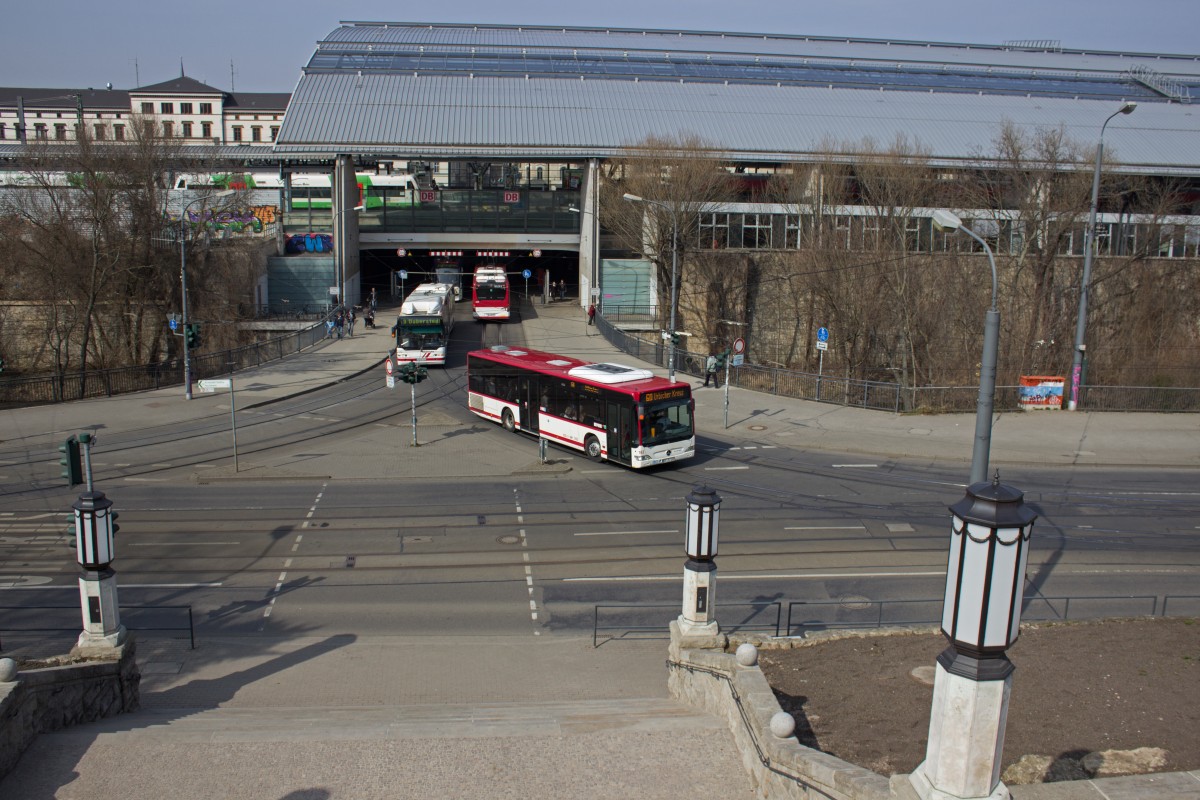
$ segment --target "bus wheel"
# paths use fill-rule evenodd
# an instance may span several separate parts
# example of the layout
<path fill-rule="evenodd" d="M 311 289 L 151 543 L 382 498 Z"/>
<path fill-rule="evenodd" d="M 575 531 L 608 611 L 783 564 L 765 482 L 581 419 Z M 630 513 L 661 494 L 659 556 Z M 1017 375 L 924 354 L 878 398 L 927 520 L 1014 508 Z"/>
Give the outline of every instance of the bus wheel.
<path fill-rule="evenodd" d="M 510 432 L 515 432 L 515 422 L 511 410 L 506 408 L 503 412 L 502 417 L 502 424 L 505 429 Z"/>
<path fill-rule="evenodd" d="M 602 450 L 601 446 L 598 440 L 595 436 L 588 436 L 585 441 L 585 451 L 587 456 L 591 459 L 595 461 L 601 460 Z"/>

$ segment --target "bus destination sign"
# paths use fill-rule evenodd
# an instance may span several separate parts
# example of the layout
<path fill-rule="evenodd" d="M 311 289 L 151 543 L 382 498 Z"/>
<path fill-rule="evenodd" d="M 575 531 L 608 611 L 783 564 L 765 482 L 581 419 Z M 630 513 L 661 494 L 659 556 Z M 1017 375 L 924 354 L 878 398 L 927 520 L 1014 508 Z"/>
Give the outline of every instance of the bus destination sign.
<path fill-rule="evenodd" d="M 689 395 L 687 388 L 676 388 L 667 390 L 647 392 L 643 394 L 641 398 L 643 402 L 655 402 L 664 400 L 685 398 Z"/>

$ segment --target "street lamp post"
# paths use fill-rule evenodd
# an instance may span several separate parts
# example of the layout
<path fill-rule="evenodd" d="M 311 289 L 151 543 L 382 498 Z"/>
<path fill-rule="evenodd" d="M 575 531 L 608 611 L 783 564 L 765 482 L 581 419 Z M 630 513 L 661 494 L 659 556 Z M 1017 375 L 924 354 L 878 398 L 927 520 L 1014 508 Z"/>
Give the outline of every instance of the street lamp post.
<path fill-rule="evenodd" d="M 1131 101 L 1123 104 L 1121 108 L 1107 117 L 1101 127 L 1096 153 L 1089 216 L 1085 234 L 1084 264 L 1080 293 L 1068 410 L 1075 411 L 1077 407 L 1082 377 L 1082 369 L 1085 346 L 1086 319 L 1090 278 L 1093 255 L 1097 212 L 1103 150 L 1103 136 L 1108 123 L 1118 115 L 1128 115 L 1136 109 L 1137 103 Z"/>
<path fill-rule="evenodd" d="M 351 208 L 346 208 L 339 210 L 334 213 L 332 225 L 335 242 L 335 270 L 337 282 L 339 305 L 346 307 L 345 286 L 345 262 L 342 244 L 342 238 L 338 229 L 338 218 L 348 212 L 356 212 L 364 209 L 364 205 L 358 205 Z"/>
<path fill-rule="evenodd" d="M 196 202 L 202 203 L 208 200 L 227 196 L 233 194 L 232 189 L 196 198 L 184 205 L 180 217 L 181 294 L 183 334 L 183 374 L 186 400 L 193 400 L 188 333 L 190 324 L 187 279 L 186 252 L 187 219 L 188 211 Z"/>
<path fill-rule="evenodd" d="M 670 382 L 675 382 L 675 372 L 677 341 L 676 319 L 678 299 L 677 284 L 678 221 L 677 211 L 673 206 L 663 202 L 647 199 L 631 193 L 624 193 L 623 199 L 630 202 L 641 203 L 658 206 L 671 214 L 672 222 L 672 257 L 669 337 L 669 353 L 668 357 L 669 377 Z"/>
<path fill-rule="evenodd" d="M 998 355 L 998 344 L 1000 316 L 997 305 L 998 282 L 996 265 L 992 251 L 986 241 L 962 224 L 961 219 L 949 211 L 940 209 L 933 212 L 933 224 L 940 230 L 961 230 L 983 246 L 991 267 L 992 279 L 991 305 L 985 316 L 984 338 L 976 416 L 975 433 L 970 474 L 968 486 L 987 480 L 995 385 Z"/>

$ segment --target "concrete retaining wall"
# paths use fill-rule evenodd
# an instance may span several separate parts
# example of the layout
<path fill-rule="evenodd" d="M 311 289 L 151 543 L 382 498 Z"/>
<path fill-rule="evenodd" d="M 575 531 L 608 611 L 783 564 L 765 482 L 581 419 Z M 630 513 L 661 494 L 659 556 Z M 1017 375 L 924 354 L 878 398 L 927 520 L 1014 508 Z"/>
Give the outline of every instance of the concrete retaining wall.
<path fill-rule="evenodd" d="M 760 668 L 740 666 L 731 650 L 737 646 L 724 636 L 682 638 L 676 622 L 671 622 L 668 687 L 673 698 L 726 720 L 757 796 L 764 798 L 793 798 L 797 800 L 920 800 L 905 774 L 886 777 L 799 744 L 793 736 L 780 739 L 771 732 L 770 719 L 782 710 Z M 1061 782 L 1009 787 L 1013 800 L 1110 800 L 1117 797 L 1144 800 L 1176 800 L 1200 797 L 1200 771 Z M 790 648 L 792 641 L 759 641 L 752 642 L 762 648 Z"/>
<path fill-rule="evenodd" d="M 0 777 L 6 775 L 16 764 L 38 734 L 97 720 L 138 709 L 140 677 L 136 664 L 134 641 L 128 638 L 123 645 L 111 650 L 111 659 L 22 671 L 10 682 L 0 683 Z"/>

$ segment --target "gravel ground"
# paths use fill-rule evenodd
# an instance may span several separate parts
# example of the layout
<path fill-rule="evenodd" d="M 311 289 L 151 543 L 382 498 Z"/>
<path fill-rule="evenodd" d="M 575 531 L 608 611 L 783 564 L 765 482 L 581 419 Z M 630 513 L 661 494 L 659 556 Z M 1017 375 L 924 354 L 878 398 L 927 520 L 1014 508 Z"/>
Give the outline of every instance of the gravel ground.
<path fill-rule="evenodd" d="M 1159 771 L 1200 770 L 1200 620 L 1149 618 L 1095 623 L 1027 624 L 1008 654 L 1015 667 L 1003 758 L 1004 770 L 1025 755 L 1042 755 L 1058 760 L 1079 758 L 1088 752 L 1152 747 L 1167 750 L 1167 763 Z M 780 702 L 797 719 L 796 734 L 804 744 L 885 775 L 911 772 L 924 759 L 933 687 L 914 677 L 914 668 L 932 668 L 947 642 L 940 634 L 866 636 L 819 642 L 789 650 L 762 650 L 760 664 Z M 932 669 L 919 670 L 931 678 Z"/>

